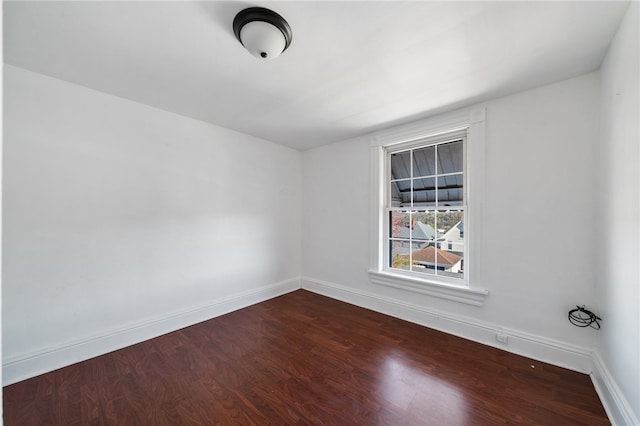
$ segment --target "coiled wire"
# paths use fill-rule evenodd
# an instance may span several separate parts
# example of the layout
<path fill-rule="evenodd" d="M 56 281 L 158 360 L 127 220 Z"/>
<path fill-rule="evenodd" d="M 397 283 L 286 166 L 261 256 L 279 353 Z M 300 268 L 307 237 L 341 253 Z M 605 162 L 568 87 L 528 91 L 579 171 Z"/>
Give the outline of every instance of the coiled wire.
<path fill-rule="evenodd" d="M 600 329 L 600 324 L 601 318 L 600 318 L 592 312 L 586 309 L 584 305 L 582 306 L 576 306 L 576 309 L 569 311 L 568 316 L 570 322 L 574 325 L 580 327 L 590 327 L 596 329 Z"/>

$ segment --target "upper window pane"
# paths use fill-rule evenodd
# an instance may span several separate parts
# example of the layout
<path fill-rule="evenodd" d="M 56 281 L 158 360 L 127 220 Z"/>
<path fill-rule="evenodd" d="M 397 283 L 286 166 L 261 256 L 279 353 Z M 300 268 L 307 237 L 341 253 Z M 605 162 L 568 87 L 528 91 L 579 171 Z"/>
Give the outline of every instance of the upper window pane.
<path fill-rule="evenodd" d="M 428 176 L 432 176 L 436 174 L 435 159 L 435 146 L 431 146 L 427 147 L 413 150 L 413 177 Z"/>
<path fill-rule="evenodd" d="M 457 174 L 455 175 L 439 176 L 437 180 L 438 188 L 437 187 L 438 195 L 438 204 L 441 206 L 449 206 L 462 205 L 463 199 L 463 174 Z"/>
<path fill-rule="evenodd" d="M 411 176 L 411 153 L 412 152 L 408 151 L 391 154 L 391 180 L 410 178 Z"/>
<path fill-rule="evenodd" d="M 460 206 L 464 205 L 464 159 L 463 140 L 440 143 L 390 154 L 390 179 L 389 198 L 391 207 L 437 207 Z"/>
<path fill-rule="evenodd" d="M 456 141 L 454 142 L 450 142 L 438 145 L 437 148 L 438 170 L 438 174 L 458 173 L 463 171 L 463 141 Z"/>
<path fill-rule="evenodd" d="M 435 178 L 420 178 L 413 180 L 413 206 L 431 206 L 435 204 L 436 200 L 436 182 Z"/>
<path fill-rule="evenodd" d="M 411 206 L 411 187 L 412 183 L 410 179 L 391 181 L 390 185 L 391 189 L 391 201 L 393 207 Z"/>

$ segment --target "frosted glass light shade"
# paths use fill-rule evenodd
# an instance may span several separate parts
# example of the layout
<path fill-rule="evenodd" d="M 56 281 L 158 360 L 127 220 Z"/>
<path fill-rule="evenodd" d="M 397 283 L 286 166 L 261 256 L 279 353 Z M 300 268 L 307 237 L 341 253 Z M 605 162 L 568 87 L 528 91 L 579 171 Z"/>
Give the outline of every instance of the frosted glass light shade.
<path fill-rule="evenodd" d="M 244 25 L 240 31 L 240 39 L 245 48 L 253 55 L 262 59 L 273 59 L 280 55 L 284 50 L 286 45 L 286 40 L 282 32 L 272 24 L 262 21 L 253 21 Z"/>

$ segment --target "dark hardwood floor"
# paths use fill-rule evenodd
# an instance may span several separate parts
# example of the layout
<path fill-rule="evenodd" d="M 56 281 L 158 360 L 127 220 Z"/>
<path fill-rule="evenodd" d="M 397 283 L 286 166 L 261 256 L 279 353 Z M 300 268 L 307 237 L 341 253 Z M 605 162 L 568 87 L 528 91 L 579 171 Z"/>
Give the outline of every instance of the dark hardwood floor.
<path fill-rule="evenodd" d="M 316 425 L 599 425 L 610 424 L 588 376 L 495 349 L 301 290 L 105 355 L 42 375 L 4 388 L 4 425 L 223 425 L 246 424 L 271 425 L 311 424 Z"/>

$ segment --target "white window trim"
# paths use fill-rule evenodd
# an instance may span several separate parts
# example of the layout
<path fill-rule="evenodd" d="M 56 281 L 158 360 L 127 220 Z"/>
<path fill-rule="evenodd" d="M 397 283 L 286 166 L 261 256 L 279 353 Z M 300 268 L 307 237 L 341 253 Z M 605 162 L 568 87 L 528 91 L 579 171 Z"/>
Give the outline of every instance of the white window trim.
<path fill-rule="evenodd" d="M 455 112 L 378 132 L 373 135 L 371 143 L 371 201 L 370 262 L 369 275 L 372 283 L 424 294 L 471 305 L 481 306 L 489 292 L 480 285 L 482 274 L 482 228 L 475 223 L 481 223 L 484 186 L 485 152 L 485 108 Z M 468 246 L 469 260 L 465 259 L 469 268 L 464 280 L 433 276 L 414 277 L 409 274 L 397 274 L 385 269 L 382 240 L 384 236 L 385 204 L 385 174 L 386 148 L 398 144 L 406 144 L 412 141 L 441 135 L 467 129 L 466 150 L 467 154 L 466 169 L 467 212 L 465 218 L 470 234 L 465 228 L 465 242 Z"/>

